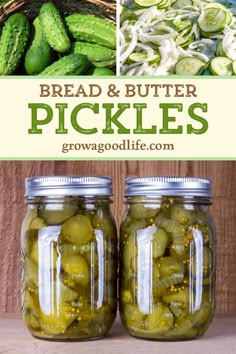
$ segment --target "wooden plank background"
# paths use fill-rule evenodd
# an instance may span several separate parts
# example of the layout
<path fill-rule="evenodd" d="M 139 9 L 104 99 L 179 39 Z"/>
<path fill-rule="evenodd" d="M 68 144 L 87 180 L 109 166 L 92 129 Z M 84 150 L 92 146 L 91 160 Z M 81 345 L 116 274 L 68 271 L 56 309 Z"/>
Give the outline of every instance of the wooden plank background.
<path fill-rule="evenodd" d="M 211 210 L 216 223 L 217 233 L 217 312 L 236 312 L 236 162 L 230 161 L 125 161 L 8 161 L 0 161 L 0 312 L 20 312 L 20 306 L 19 290 L 20 286 L 20 264 L 19 260 L 20 248 L 20 227 L 26 208 L 24 204 L 24 179 L 29 176 L 44 175 L 105 175 L 113 177 L 115 203 L 112 208 L 118 224 L 120 223 L 125 207 L 123 203 L 124 180 L 125 176 L 159 175 L 194 176 L 211 178 L 213 182 L 213 204 Z"/>

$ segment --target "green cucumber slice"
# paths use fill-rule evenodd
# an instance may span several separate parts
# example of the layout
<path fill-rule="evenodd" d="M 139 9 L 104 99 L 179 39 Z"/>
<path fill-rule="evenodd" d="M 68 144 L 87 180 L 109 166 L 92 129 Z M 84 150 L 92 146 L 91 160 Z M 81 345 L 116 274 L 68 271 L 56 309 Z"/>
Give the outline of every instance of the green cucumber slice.
<path fill-rule="evenodd" d="M 185 30 L 188 30 L 190 32 L 191 28 L 192 30 L 193 23 L 191 19 L 177 19 L 173 21 L 174 25 L 176 26 L 176 30 L 179 32 L 181 32 Z"/>
<path fill-rule="evenodd" d="M 206 4 L 203 9 L 204 10 L 210 8 L 223 9 L 221 10 L 228 11 L 228 10 L 223 4 L 216 2 L 211 2 L 207 4 Z"/>
<path fill-rule="evenodd" d="M 226 53 L 224 52 L 222 44 L 223 40 L 221 40 L 223 39 L 219 40 L 218 44 L 217 42 L 216 56 L 221 57 L 226 57 Z"/>
<path fill-rule="evenodd" d="M 162 0 L 164 1 L 160 1 L 162 2 L 157 5 L 157 6 L 159 9 L 163 9 L 168 8 L 171 6 L 172 2 L 172 0 Z"/>
<path fill-rule="evenodd" d="M 204 10 L 207 9 L 213 8 L 218 9 L 222 9 L 226 14 L 225 25 L 229 25 L 231 23 L 233 16 L 233 15 L 229 9 L 222 4 L 221 3 L 213 2 L 211 3 L 209 3 L 204 6 Z"/>
<path fill-rule="evenodd" d="M 120 20 L 122 24 L 125 20 L 132 21 L 136 21 L 137 19 L 137 15 L 130 9 L 126 7 L 124 7 L 123 6 L 122 11 L 120 15 Z"/>
<path fill-rule="evenodd" d="M 213 75 L 222 76 L 230 76 L 233 74 L 232 61 L 232 60 L 226 57 L 216 57 L 211 60 L 209 68 Z"/>
<path fill-rule="evenodd" d="M 176 0 L 172 6 L 175 9 L 182 9 L 187 6 L 191 6 L 193 5 L 193 1 L 191 0 Z"/>
<path fill-rule="evenodd" d="M 233 19 L 233 16 L 231 12 L 229 11 L 227 11 L 226 14 L 226 21 L 225 25 L 230 25 Z"/>
<path fill-rule="evenodd" d="M 159 4 L 162 0 L 135 0 L 135 3 L 140 6 L 143 7 L 149 7 L 154 6 Z"/>
<path fill-rule="evenodd" d="M 203 70 L 205 66 L 205 62 L 204 64 L 200 59 L 193 57 L 184 57 L 178 61 L 175 67 L 175 73 L 178 75 L 199 75 Z"/>
<path fill-rule="evenodd" d="M 180 46 L 185 49 L 185 48 L 189 48 L 188 47 L 191 43 L 195 41 L 195 36 L 192 32 L 191 36 L 188 36 L 185 43 L 184 43 Z"/>
<path fill-rule="evenodd" d="M 200 16 L 199 15 L 198 23 L 200 30 L 206 33 L 217 33 L 223 30 L 226 23 L 226 13 L 223 9 L 219 8 L 206 8 L 208 9 L 204 9 Z"/>
<path fill-rule="evenodd" d="M 146 61 L 147 57 L 147 54 L 142 52 L 132 52 L 134 53 L 130 54 L 129 59 L 130 61 L 135 62 Z M 151 60 L 147 61 L 152 64 L 155 63 L 159 63 L 160 61 L 160 55 L 157 54 L 153 56 Z"/>
<path fill-rule="evenodd" d="M 176 40 L 176 44 L 177 46 L 181 46 L 183 48 L 187 48 L 189 44 L 193 42 L 195 39 L 195 37 L 193 33 L 189 34 L 185 36 L 183 36 L 179 35 Z"/>
<path fill-rule="evenodd" d="M 232 64 L 233 74 L 236 75 L 236 60 L 232 62 Z"/>

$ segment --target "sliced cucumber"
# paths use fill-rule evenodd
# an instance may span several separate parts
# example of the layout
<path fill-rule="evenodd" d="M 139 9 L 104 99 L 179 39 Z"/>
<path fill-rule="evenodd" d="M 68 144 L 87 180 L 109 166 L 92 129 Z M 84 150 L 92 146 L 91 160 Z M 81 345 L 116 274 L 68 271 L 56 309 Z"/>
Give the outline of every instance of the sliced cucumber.
<path fill-rule="evenodd" d="M 231 25 L 231 24 L 234 19 L 234 18 L 231 12 L 229 11 L 227 11 L 226 14 L 226 24 L 224 25 Z"/>
<path fill-rule="evenodd" d="M 226 55 L 226 54 L 223 49 L 222 42 L 223 44 L 223 40 L 221 40 L 223 39 L 219 40 L 218 44 L 217 42 L 216 56 L 221 57 L 225 57 Z"/>
<path fill-rule="evenodd" d="M 191 6 L 193 5 L 193 1 L 191 0 L 176 0 L 173 5 L 172 7 L 175 9 L 182 9 L 187 6 Z"/>
<path fill-rule="evenodd" d="M 223 9 L 219 8 L 206 8 L 208 9 L 204 9 L 200 16 L 199 15 L 198 23 L 200 30 L 206 33 L 217 33 L 223 30 L 227 20 L 226 21 L 227 16 L 226 12 Z"/>
<path fill-rule="evenodd" d="M 170 7 L 172 3 L 172 0 L 163 0 L 156 6 L 160 9 L 165 9 Z"/>
<path fill-rule="evenodd" d="M 135 0 L 135 3 L 140 6 L 143 7 L 149 7 L 154 6 L 159 4 L 162 0 Z"/>
<path fill-rule="evenodd" d="M 147 60 L 147 54 L 143 52 L 134 52 L 129 56 L 129 60 L 133 62 L 142 62 L 147 61 L 151 64 L 155 63 L 159 63 L 160 61 L 160 55 L 156 54 L 157 55 L 152 56 L 150 60 Z"/>
<path fill-rule="evenodd" d="M 233 73 L 232 60 L 226 57 L 216 57 L 211 60 L 209 68 L 213 75 L 222 76 L 231 76 Z"/>
<path fill-rule="evenodd" d="M 220 9 L 219 8 L 225 11 L 229 10 L 222 4 L 217 2 L 211 2 L 209 3 L 204 6 L 204 10 L 208 8 L 216 8 Z"/>
<path fill-rule="evenodd" d="M 195 39 L 195 37 L 193 33 L 189 33 L 185 36 L 179 35 L 176 39 L 176 45 L 179 46 L 184 47 L 182 48 L 187 48 L 189 44 L 193 42 Z"/>
<path fill-rule="evenodd" d="M 169 27 L 174 30 L 176 30 L 176 26 L 174 22 L 170 20 L 165 19 L 165 20 L 159 22 L 160 27 L 161 26 L 165 26 Z"/>
<path fill-rule="evenodd" d="M 189 48 L 188 47 L 191 43 L 195 41 L 195 37 L 193 33 L 192 32 L 191 36 L 188 36 L 186 42 L 181 45 L 183 49 L 184 48 L 185 50 L 185 48 Z"/>
<path fill-rule="evenodd" d="M 177 31 L 180 32 L 185 31 L 183 30 L 188 30 L 190 32 L 191 29 L 193 24 L 191 19 L 175 19 L 173 23 L 175 24 L 176 28 Z"/>
<path fill-rule="evenodd" d="M 204 64 L 200 59 L 193 57 L 184 57 L 178 61 L 175 67 L 175 73 L 178 75 L 199 75 L 203 70 L 205 66 L 205 62 Z"/>
<path fill-rule="evenodd" d="M 147 56 L 146 53 L 140 52 L 133 52 L 131 55 L 130 53 L 129 60 L 134 62 L 138 62 L 146 60 Z"/>
<path fill-rule="evenodd" d="M 236 75 L 236 60 L 232 62 L 232 64 L 233 74 Z"/>
<path fill-rule="evenodd" d="M 128 7 L 123 7 L 122 11 L 120 15 L 120 19 L 121 23 L 122 23 L 127 20 L 132 21 L 136 21 L 137 19 L 137 15 L 132 10 L 127 8 Z"/>
<path fill-rule="evenodd" d="M 226 14 L 225 25 L 227 25 L 231 23 L 233 16 L 229 9 L 224 6 L 223 4 L 215 2 L 211 2 L 213 3 L 209 3 L 204 6 L 204 10 L 207 9 L 211 9 L 215 8 L 216 9 L 220 9 L 224 11 L 225 11 Z"/>

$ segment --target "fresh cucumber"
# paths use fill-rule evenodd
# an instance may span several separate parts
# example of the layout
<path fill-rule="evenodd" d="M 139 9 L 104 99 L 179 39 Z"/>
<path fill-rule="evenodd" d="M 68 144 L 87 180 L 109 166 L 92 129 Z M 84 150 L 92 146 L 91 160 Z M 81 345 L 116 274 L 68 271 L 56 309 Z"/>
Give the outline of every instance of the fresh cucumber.
<path fill-rule="evenodd" d="M 70 49 L 71 43 L 66 31 L 63 20 L 58 9 L 52 2 L 47 2 L 49 3 L 44 3 L 40 9 L 39 16 L 40 24 L 44 35 L 50 46 L 56 51 L 60 53 L 65 53 Z"/>
<path fill-rule="evenodd" d="M 179 32 L 183 32 L 181 31 L 188 30 L 190 32 L 191 28 L 192 30 L 193 23 L 191 19 L 175 19 L 177 20 L 173 20 L 175 21 L 173 22 L 176 27 L 176 30 Z"/>
<path fill-rule="evenodd" d="M 211 2 L 207 3 L 204 7 L 204 9 L 211 8 L 220 8 L 226 11 L 227 9 L 224 5 L 218 2 Z"/>
<path fill-rule="evenodd" d="M 216 8 L 212 7 L 214 8 L 204 8 L 201 14 L 198 19 L 198 23 L 200 30 L 206 33 L 216 33 L 221 32 L 224 28 L 227 22 L 226 17 L 227 19 L 226 13 L 227 12 L 220 8 Z"/>
<path fill-rule="evenodd" d="M 223 10 L 226 14 L 225 25 L 229 25 L 231 23 L 233 16 L 230 10 L 222 4 L 217 2 L 211 2 L 207 4 L 204 7 L 204 9 L 213 9 L 211 8 L 219 9 Z"/>
<path fill-rule="evenodd" d="M 78 41 L 74 43 L 73 48 L 73 52 L 77 54 L 81 54 L 86 55 L 89 60 L 93 63 L 95 60 L 95 62 L 112 60 L 112 59 L 116 60 L 116 51 L 112 49 L 96 44 L 88 43 Z"/>
<path fill-rule="evenodd" d="M 178 75 L 199 75 L 204 70 L 205 64 L 199 59 L 195 57 L 184 57 L 178 61 L 175 67 L 175 73 Z"/>
<path fill-rule="evenodd" d="M 69 54 L 71 55 L 64 56 L 43 70 L 39 75 L 44 76 L 50 76 L 54 75 L 55 76 L 76 75 L 83 75 L 89 67 L 90 63 L 86 56 L 81 54 Z"/>
<path fill-rule="evenodd" d="M 193 5 L 193 1 L 191 0 L 176 0 L 173 5 L 172 7 L 175 9 L 182 9 L 187 6 L 191 6 Z"/>
<path fill-rule="evenodd" d="M 143 52 L 134 52 L 129 56 L 129 60 L 132 62 L 142 62 L 147 61 L 147 54 Z M 159 54 L 155 54 L 148 62 L 151 64 L 158 63 L 160 62 L 160 56 Z"/>
<path fill-rule="evenodd" d="M 143 7 L 148 7 L 157 5 L 163 0 L 135 0 L 135 3 L 140 6 Z"/>
<path fill-rule="evenodd" d="M 65 20 L 69 31 L 74 39 L 87 42 L 96 44 L 107 47 L 111 49 L 116 49 L 116 29 L 115 25 L 101 18 L 95 16 L 89 15 L 84 15 L 76 13 L 66 17 Z"/>
<path fill-rule="evenodd" d="M 232 60 L 226 57 L 216 57 L 212 59 L 210 63 L 209 68 L 213 75 L 222 76 L 230 76 L 234 73 L 233 72 Z"/>
<path fill-rule="evenodd" d="M 184 47 L 182 48 L 187 48 L 189 44 L 193 42 L 195 39 L 195 37 L 193 33 L 187 33 L 189 34 L 185 35 L 180 34 L 176 39 L 176 45 L 179 46 Z"/>
<path fill-rule="evenodd" d="M 13 74 L 20 63 L 25 51 L 29 37 L 29 31 L 30 27 L 29 22 L 27 18 L 24 14 L 19 13 L 15 13 L 9 17 L 6 21 L 2 30 L 0 41 L 0 75 L 9 75 Z"/>
<path fill-rule="evenodd" d="M 29 48 L 26 53 L 25 58 L 25 63 L 24 63 L 27 74 L 32 75 L 38 74 L 44 70 L 47 66 L 49 66 L 52 61 L 53 56 L 52 49 L 44 36 L 40 25 L 39 17 L 36 17 L 33 23 L 34 29 L 35 31 L 33 40 Z"/>
<path fill-rule="evenodd" d="M 170 7 L 172 3 L 172 0 L 163 0 L 156 6 L 160 9 L 165 9 Z"/>
<path fill-rule="evenodd" d="M 116 75 L 114 73 L 111 69 L 107 68 L 102 68 L 94 67 L 89 70 L 88 74 L 94 76 L 112 76 Z"/>

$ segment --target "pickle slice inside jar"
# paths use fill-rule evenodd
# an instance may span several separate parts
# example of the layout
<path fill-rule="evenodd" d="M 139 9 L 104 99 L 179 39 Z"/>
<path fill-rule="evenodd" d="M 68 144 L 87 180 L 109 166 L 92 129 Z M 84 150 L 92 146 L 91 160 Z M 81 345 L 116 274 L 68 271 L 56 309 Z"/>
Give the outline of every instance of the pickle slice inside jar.
<path fill-rule="evenodd" d="M 24 284 L 33 288 L 38 287 L 38 267 L 32 260 L 27 257 L 25 257 L 24 262 L 23 272 Z"/>
<path fill-rule="evenodd" d="M 33 229 L 38 230 L 47 226 L 44 220 L 45 219 L 43 219 L 39 217 L 35 217 L 34 220 L 33 218 L 30 224 L 30 229 Z"/>
<path fill-rule="evenodd" d="M 181 307 L 186 308 L 188 308 L 187 307 L 189 303 L 189 288 L 187 287 L 183 289 L 182 288 L 178 289 L 178 290 L 174 288 L 169 290 L 163 297 L 163 301 L 170 304 L 172 303 L 176 303 L 180 304 Z"/>
<path fill-rule="evenodd" d="M 162 277 L 169 276 L 174 276 L 177 278 L 182 278 L 184 274 L 184 266 L 182 262 L 172 257 L 162 257 L 157 261 L 157 265 L 159 269 L 160 273 L 160 274 Z"/>
<path fill-rule="evenodd" d="M 149 203 L 146 204 L 142 202 L 144 198 L 140 197 L 134 197 L 136 198 L 132 198 L 132 202 L 129 209 L 129 213 L 132 218 L 139 219 L 151 218 L 156 216 L 160 209 L 160 205 L 159 204 Z"/>
<path fill-rule="evenodd" d="M 75 215 L 78 210 L 78 206 L 77 205 L 69 204 L 61 204 L 63 205 L 55 204 L 48 204 L 41 206 L 41 207 L 38 211 L 38 213 L 39 217 L 43 219 L 47 225 L 56 225 L 60 224 L 64 222 Z"/>
<path fill-rule="evenodd" d="M 39 263 L 41 268 L 45 268 L 44 267 L 48 270 L 49 268 L 56 269 L 57 265 L 57 260 L 58 256 L 56 242 L 51 242 L 49 248 L 50 246 L 50 254 L 48 251 L 48 244 L 45 248 L 43 243 L 41 243 L 41 247 L 40 258 L 39 260 L 39 243 L 37 239 L 32 245 L 29 256 L 30 256 L 31 260 L 33 260 L 35 264 Z M 44 257 L 49 255 L 50 257 L 45 263 Z"/>
<path fill-rule="evenodd" d="M 170 211 L 170 217 L 177 222 L 182 225 L 186 225 L 188 223 L 193 220 L 193 210 L 189 210 L 185 209 L 182 205 L 175 204 L 171 206 Z"/>
<path fill-rule="evenodd" d="M 147 335 L 152 334 L 162 334 L 164 333 L 171 328 L 172 325 L 174 320 L 173 315 L 169 309 L 166 305 L 158 304 L 153 306 L 152 313 L 148 314 L 145 319 L 145 325 L 146 333 Z"/>
<path fill-rule="evenodd" d="M 74 281 L 80 285 L 85 286 L 89 285 L 90 278 L 90 274 L 88 265 L 83 256 L 77 255 L 64 254 L 63 256 L 62 254 L 61 260 L 62 266 L 64 270 Z"/>
<path fill-rule="evenodd" d="M 142 323 L 144 318 L 144 314 L 143 313 L 139 311 L 138 307 L 134 306 L 130 304 L 126 304 L 124 307 L 124 318 L 127 326 L 132 328 L 133 327 L 141 328 L 142 327 Z"/>
<path fill-rule="evenodd" d="M 103 231 L 105 235 L 109 237 L 114 235 L 116 231 L 116 229 L 113 222 L 112 221 L 108 216 L 106 212 L 100 209 L 94 213 L 92 220 L 92 224 L 95 230 L 96 229 L 101 230 Z"/>
<path fill-rule="evenodd" d="M 54 306 L 52 313 L 47 314 L 49 313 L 40 312 L 40 323 L 41 327 L 45 333 L 46 334 L 53 335 L 64 334 L 68 326 L 73 322 L 77 315 L 72 312 L 73 308 L 68 304 L 59 304 L 59 306 Z"/>
<path fill-rule="evenodd" d="M 82 245 L 88 243 L 93 237 L 93 228 L 92 226 L 89 218 L 83 215 L 78 215 L 71 217 L 69 220 L 65 221 L 63 225 L 62 224 L 60 239 L 61 237 L 61 242 L 66 241 L 72 243 L 76 245 Z"/>
<path fill-rule="evenodd" d="M 40 329 L 40 319 L 38 315 L 37 314 L 30 311 L 25 311 L 24 313 L 23 311 L 23 316 L 24 320 L 29 328 L 34 330 L 36 331 Z"/>
<path fill-rule="evenodd" d="M 152 247 L 153 257 L 156 258 L 158 258 L 164 255 L 168 242 L 168 236 L 164 230 L 163 229 L 159 229 L 153 234 Z"/>
<path fill-rule="evenodd" d="M 127 237 L 127 239 L 123 241 L 123 251 L 124 263 L 124 267 L 126 271 L 134 271 L 132 270 L 136 269 L 137 255 L 137 248 L 136 241 L 136 237 L 134 234 Z"/>
<path fill-rule="evenodd" d="M 213 259 L 212 252 L 209 248 L 204 246 L 202 249 L 199 249 L 195 251 L 195 255 L 190 259 L 189 268 L 189 270 L 194 277 L 197 278 L 201 278 L 201 277 L 205 278 L 209 277 L 212 272 L 213 268 Z"/>

